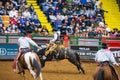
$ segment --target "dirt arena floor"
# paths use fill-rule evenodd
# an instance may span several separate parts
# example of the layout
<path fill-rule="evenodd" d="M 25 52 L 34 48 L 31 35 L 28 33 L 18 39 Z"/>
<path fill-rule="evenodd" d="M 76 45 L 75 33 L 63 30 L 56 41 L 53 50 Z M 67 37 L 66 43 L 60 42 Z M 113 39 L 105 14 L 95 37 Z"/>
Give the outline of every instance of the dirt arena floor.
<path fill-rule="evenodd" d="M 86 74 L 85 75 L 81 73 L 80 75 L 77 70 L 77 69 L 74 65 L 70 63 L 66 60 L 61 60 L 63 61 L 55 61 L 47 62 L 45 67 L 43 68 L 42 69 L 43 76 L 43 80 L 92 80 L 92 75 L 96 66 L 97 66 L 97 64 L 88 62 L 86 63 L 87 62 L 82 62 L 82 65 L 86 72 Z M 0 80 L 23 80 L 23 77 L 21 75 L 17 74 L 12 71 L 12 67 L 11 67 L 13 62 L 11 61 L 0 61 Z M 31 76 L 27 70 L 25 71 L 26 73 L 26 80 L 33 80 L 32 76 Z M 117 70 L 120 75 L 120 67 L 115 67 Z M 38 78 L 37 80 L 39 80 Z"/>

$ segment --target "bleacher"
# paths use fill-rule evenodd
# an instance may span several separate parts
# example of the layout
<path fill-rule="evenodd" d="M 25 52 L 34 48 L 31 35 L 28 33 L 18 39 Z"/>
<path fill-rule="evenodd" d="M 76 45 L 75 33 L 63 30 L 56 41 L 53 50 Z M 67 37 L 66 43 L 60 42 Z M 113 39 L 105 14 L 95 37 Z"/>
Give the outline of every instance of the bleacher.
<path fill-rule="evenodd" d="M 28 21 L 30 28 L 31 28 L 29 32 L 34 33 L 36 33 L 36 31 L 34 30 L 38 30 L 37 33 L 41 33 L 40 32 L 41 28 L 45 25 L 49 32 L 49 34 L 52 34 L 52 28 L 56 28 L 56 29 L 60 30 L 62 35 L 71 35 L 83 37 L 110 37 L 111 33 L 115 36 L 118 34 L 117 38 L 118 37 L 120 32 L 119 29 L 120 31 L 119 25 L 120 27 L 119 16 L 119 8 L 117 4 L 116 0 L 110 0 L 109 2 L 105 0 L 98 0 L 95 2 L 91 0 L 92 1 L 87 2 L 87 0 L 82 0 L 79 2 L 77 2 L 73 0 L 73 2 L 68 2 L 70 1 L 65 0 L 62 2 L 58 2 L 58 0 L 51 0 L 47 2 L 43 1 L 39 1 L 39 3 L 37 3 L 37 0 L 27 0 L 23 2 L 20 2 L 20 3 L 15 0 L 12 1 L 14 2 L 8 2 L 8 6 L 11 7 L 10 4 L 14 4 L 13 5 L 16 9 L 18 12 L 21 8 L 22 13 L 26 10 L 25 9 L 33 8 L 33 10 L 34 11 L 32 12 L 30 12 L 31 18 L 24 18 L 26 19 L 25 21 Z M 10 17 L 8 12 L 11 11 L 13 9 L 7 9 L 8 10 L 7 12 L 5 6 L 7 2 L 3 5 L 1 1 L 0 3 L 1 11 L 3 10 L 3 13 L 0 12 L 1 17 L 4 30 L 3 32 L 1 27 L 1 33 L 6 33 L 4 32 L 10 33 L 14 32 L 16 27 L 13 26 L 17 26 L 18 33 L 22 32 L 23 29 L 28 30 L 28 28 L 26 28 L 26 22 L 21 26 L 21 22 L 19 25 L 19 19 L 23 17 L 23 13 L 22 16 L 18 16 L 16 17 L 18 22 L 16 23 L 18 24 L 12 24 L 13 28 L 10 28 L 11 22 L 11 17 Z M 33 23 L 34 21 L 33 15 L 37 17 L 37 24 L 36 24 Z M 73 18 L 75 22 L 73 25 L 72 20 Z M 36 15 L 35 15 L 32 13 L 35 12 L 36 12 Z M 11 29 L 14 29 L 10 31 L 7 31 Z M 50 10 L 50 6 L 52 7 Z M 108 13 L 105 12 L 108 11 Z M 52 17 L 52 18 L 50 17 L 51 15 Z M 102 1 L 102 6 L 101 4 Z M 39 29 L 35 29 L 36 28 L 37 28 Z M 114 10 L 113 8 L 114 6 Z M 77 9 L 78 7 L 78 11 Z M 53 16 L 52 14 L 53 12 Z M 31 5 L 31 8 L 30 7 Z M 29 13 L 29 10 L 28 11 Z M 53 21 L 55 22 L 52 22 Z"/>

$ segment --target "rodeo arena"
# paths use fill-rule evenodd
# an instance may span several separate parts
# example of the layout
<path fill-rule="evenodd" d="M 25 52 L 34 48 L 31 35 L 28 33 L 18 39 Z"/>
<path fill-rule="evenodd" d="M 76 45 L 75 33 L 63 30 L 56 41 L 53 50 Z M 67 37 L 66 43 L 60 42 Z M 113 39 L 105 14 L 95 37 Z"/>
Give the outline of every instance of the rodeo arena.
<path fill-rule="evenodd" d="M 0 0 L 0 80 L 120 80 L 120 0 Z"/>

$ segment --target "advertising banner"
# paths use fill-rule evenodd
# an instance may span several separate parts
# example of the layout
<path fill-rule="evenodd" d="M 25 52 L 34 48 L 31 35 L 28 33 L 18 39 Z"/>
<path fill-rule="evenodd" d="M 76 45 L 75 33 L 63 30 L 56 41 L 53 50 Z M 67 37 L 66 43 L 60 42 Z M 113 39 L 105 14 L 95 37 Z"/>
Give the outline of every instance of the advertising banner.
<path fill-rule="evenodd" d="M 86 61 L 94 61 L 95 55 L 95 54 L 98 50 L 98 47 L 94 46 L 71 46 L 71 49 L 76 50 L 80 56 L 81 60 Z"/>
<path fill-rule="evenodd" d="M 14 59 L 15 56 L 18 52 L 18 45 L 16 44 L 0 44 L 0 59 L 4 60 L 5 59 Z"/>
<path fill-rule="evenodd" d="M 50 42 L 51 39 L 53 39 L 53 37 L 49 37 L 48 35 L 48 37 L 44 37 L 43 35 L 43 37 L 41 36 L 39 37 L 35 37 L 31 38 L 40 46 L 43 45 L 41 46 L 46 46 L 46 44 Z"/>
<path fill-rule="evenodd" d="M 112 51 L 113 54 L 117 62 L 120 63 L 120 47 L 109 47 L 109 50 Z"/>

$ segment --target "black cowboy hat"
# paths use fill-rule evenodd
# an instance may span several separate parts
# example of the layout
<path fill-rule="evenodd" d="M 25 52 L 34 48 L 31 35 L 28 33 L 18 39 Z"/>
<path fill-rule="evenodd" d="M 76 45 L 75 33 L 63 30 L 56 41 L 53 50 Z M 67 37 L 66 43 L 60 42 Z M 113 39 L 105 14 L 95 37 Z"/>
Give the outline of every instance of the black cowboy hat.
<path fill-rule="evenodd" d="M 108 47 L 107 43 L 102 43 L 102 48 L 105 49 Z"/>
<path fill-rule="evenodd" d="M 27 34 L 27 33 L 24 29 L 21 33 L 22 36 L 26 36 Z"/>

